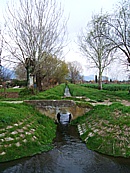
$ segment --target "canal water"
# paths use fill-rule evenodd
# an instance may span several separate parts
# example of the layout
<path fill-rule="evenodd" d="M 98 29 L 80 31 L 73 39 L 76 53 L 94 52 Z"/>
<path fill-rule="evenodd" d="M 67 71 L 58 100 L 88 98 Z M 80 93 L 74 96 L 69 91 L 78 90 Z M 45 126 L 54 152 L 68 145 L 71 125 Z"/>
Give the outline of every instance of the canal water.
<path fill-rule="evenodd" d="M 44 152 L 35 156 L 18 160 L 0 164 L 0 173 L 130 173 L 130 159 L 126 159 L 109 157 L 102 155 L 88 149 L 87 148 L 85 144 L 81 140 L 78 132 L 75 126 L 73 126 L 69 124 L 58 124 L 57 127 L 57 134 L 55 139 L 54 140 L 54 149 L 48 152 Z"/>

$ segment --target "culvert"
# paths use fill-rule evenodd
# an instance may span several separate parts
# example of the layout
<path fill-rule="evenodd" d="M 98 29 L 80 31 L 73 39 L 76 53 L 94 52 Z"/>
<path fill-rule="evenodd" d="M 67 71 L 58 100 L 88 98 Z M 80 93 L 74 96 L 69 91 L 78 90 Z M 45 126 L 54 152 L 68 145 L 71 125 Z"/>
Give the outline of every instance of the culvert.
<path fill-rule="evenodd" d="M 71 123 L 70 122 L 72 118 L 72 114 L 69 112 L 59 112 L 58 111 L 57 116 L 58 123 L 65 124 Z"/>

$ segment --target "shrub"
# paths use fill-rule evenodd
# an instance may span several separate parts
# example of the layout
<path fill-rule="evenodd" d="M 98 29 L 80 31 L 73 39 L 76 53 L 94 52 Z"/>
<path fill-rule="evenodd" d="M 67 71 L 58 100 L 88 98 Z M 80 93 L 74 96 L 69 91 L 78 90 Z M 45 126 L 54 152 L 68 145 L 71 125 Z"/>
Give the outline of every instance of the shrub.
<path fill-rule="evenodd" d="M 34 95 L 35 94 L 35 90 L 32 88 L 27 88 L 23 89 L 23 90 L 19 92 L 19 96 L 22 97 L 29 96 L 30 95 Z"/>

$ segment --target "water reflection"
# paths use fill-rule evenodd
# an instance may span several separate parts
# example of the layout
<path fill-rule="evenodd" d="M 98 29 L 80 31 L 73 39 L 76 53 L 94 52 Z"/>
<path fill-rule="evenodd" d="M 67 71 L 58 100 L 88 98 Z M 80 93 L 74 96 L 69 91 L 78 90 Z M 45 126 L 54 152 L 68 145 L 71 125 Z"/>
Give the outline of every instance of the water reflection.
<path fill-rule="evenodd" d="M 76 126 L 58 124 L 57 127 L 57 135 L 54 141 L 54 146 L 56 147 L 52 150 L 48 152 L 43 153 L 27 159 L 20 160 L 14 161 L 16 162 L 11 162 L 4 164 L 0 164 L 0 173 L 130 173 L 130 160 L 126 159 L 115 159 L 111 157 L 107 157 L 87 149 L 86 145 L 80 140 L 79 135 L 75 127 Z"/>

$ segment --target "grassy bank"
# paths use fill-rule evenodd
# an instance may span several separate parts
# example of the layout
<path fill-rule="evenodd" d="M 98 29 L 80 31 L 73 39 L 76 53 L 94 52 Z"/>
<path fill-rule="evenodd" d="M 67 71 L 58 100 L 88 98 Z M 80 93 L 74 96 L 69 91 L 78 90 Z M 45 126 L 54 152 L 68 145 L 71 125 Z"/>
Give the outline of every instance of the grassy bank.
<path fill-rule="evenodd" d="M 27 99 L 32 100 L 34 100 L 39 99 L 37 100 L 45 99 L 49 99 L 58 100 L 62 99 L 62 98 L 64 95 L 65 88 L 65 84 L 62 84 L 58 85 L 54 87 L 44 91 L 38 93 L 37 95 L 31 96 Z"/>
<path fill-rule="evenodd" d="M 49 150 L 53 147 L 52 145 L 52 141 L 55 136 L 56 128 L 56 127 L 53 121 L 49 118 L 43 115 L 38 112 L 32 107 L 24 104 L 20 104 L 0 103 L 0 162 L 2 162 L 16 159 L 27 156 L 30 156 L 40 152 Z"/>
<path fill-rule="evenodd" d="M 111 91 L 108 89 L 109 90 L 104 89 L 106 90 L 98 90 L 97 88 L 95 89 L 96 88 L 91 88 L 90 86 L 86 84 L 87 85 L 79 85 L 69 84 L 70 91 L 72 96 L 83 96 L 90 99 L 92 101 L 103 102 L 104 100 L 108 100 L 108 99 L 112 102 L 114 102 L 120 99 L 121 100 L 126 100 L 130 101 L 130 94 L 125 90 L 126 91 L 121 90 L 115 91 Z M 88 86 L 90 87 L 87 87 Z"/>
<path fill-rule="evenodd" d="M 62 98 L 64 94 L 65 84 L 62 84 L 55 87 L 45 91 L 32 95 L 31 92 L 25 89 L 7 89 L 6 92 L 10 92 L 12 93 L 16 92 L 20 93 L 18 98 L 7 98 L 1 97 L 0 108 L 0 162 L 2 162 L 17 159 L 23 157 L 30 156 L 43 151 L 47 151 L 53 148 L 52 142 L 55 136 L 56 130 L 56 125 L 55 125 L 53 120 L 46 116 L 41 114 L 32 107 L 28 105 L 24 104 L 5 103 L 1 101 L 20 100 L 33 99 L 37 100 L 44 99 L 62 99 Z"/>
<path fill-rule="evenodd" d="M 62 84 L 55 87 L 45 91 L 38 93 L 35 95 L 25 94 L 26 90 L 22 90 L 23 93 L 21 94 L 19 99 L 24 100 L 28 99 L 32 100 L 49 99 L 57 100 L 64 99 L 72 99 L 78 101 L 82 101 L 77 103 L 85 105 L 88 101 L 90 104 L 99 102 L 103 105 L 101 105 L 94 106 L 92 110 L 81 117 L 72 122 L 72 123 L 77 125 L 80 134 L 83 141 L 85 141 L 88 148 L 106 154 L 117 156 L 130 157 L 130 143 L 129 145 L 130 137 L 129 138 L 130 130 L 130 106 L 126 106 L 121 104 L 121 100 L 125 100 L 130 101 L 130 94 L 126 91 L 111 91 L 105 90 L 99 91 L 99 90 L 79 85 L 69 84 L 70 92 L 73 97 L 67 98 L 62 97 L 64 94 L 65 84 Z M 0 161 L 6 161 L 16 159 L 22 157 L 29 156 L 38 153 L 42 151 L 46 151 L 52 148 L 52 141 L 55 136 L 56 128 L 55 124 L 52 120 L 36 111 L 33 107 L 22 104 L 10 104 L 0 102 Z M 105 100 L 109 100 L 111 103 L 111 105 L 104 105 L 103 106 Z M 1 100 L 4 101 L 3 97 Z"/>
<path fill-rule="evenodd" d="M 88 148 L 97 151 L 101 153 L 110 155 L 115 156 L 130 157 L 130 142 L 129 144 L 130 138 L 130 106 L 126 106 L 122 104 L 121 105 L 121 100 L 126 98 L 126 100 L 130 100 L 130 95 L 124 91 L 125 92 L 121 91 L 112 92 L 105 90 L 100 91 L 96 89 L 88 88 L 83 86 L 70 84 L 69 86 L 72 96 L 82 96 L 85 102 L 85 100 L 86 100 L 92 103 L 93 102 L 100 102 L 103 104 L 94 106 L 92 110 L 91 110 L 83 116 L 78 118 L 72 122 L 72 123 L 77 125 L 80 135 L 82 139 L 86 144 Z M 103 105 L 105 100 L 107 100 L 111 101 L 111 105 Z"/>
<path fill-rule="evenodd" d="M 65 88 L 65 84 L 62 84 L 41 92 L 39 92 L 35 90 L 24 88 L 20 88 L 14 89 L 12 88 L 6 89 L 5 93 L 3 89 L 0 89 L 0 100 L 3 101 L 3 100 L 5 101 L 24 100 L 33 100 L 50 99 L 61 99 L 63 97 Z M 13 96 L 17 95 L 16 96 L 16 97 Z"/>
<path fill-rule="evenodd" d="M 83 141 L 85 141 L 88 148 L 99 152 L 105 154 L 115 156 L 130 157 L 130 145 L 129 140 L 130 142 L 130 135 L 129 137 L 130 131 L 130 107 L 125 106 L 118 103 L 116 103 L 109 106 L 103 105 L 99 105 L 94 107 L 90 112 L 86 113 L 83 117 L 79 117 L 79 118 L 73 121 L 73 124 L 77 124 L 79 132 Z"/>

